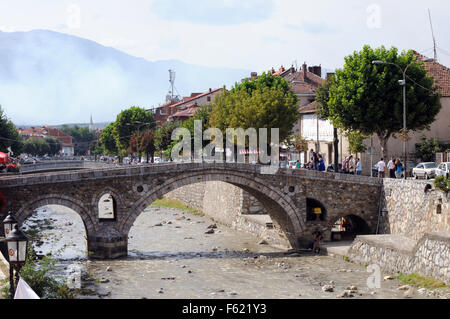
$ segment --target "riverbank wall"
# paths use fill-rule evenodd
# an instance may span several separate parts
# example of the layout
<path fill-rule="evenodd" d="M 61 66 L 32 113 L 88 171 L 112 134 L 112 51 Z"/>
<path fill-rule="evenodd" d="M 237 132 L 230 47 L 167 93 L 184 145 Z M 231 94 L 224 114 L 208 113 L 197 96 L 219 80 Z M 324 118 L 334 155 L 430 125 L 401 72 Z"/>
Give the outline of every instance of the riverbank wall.
<path fill-rule="evenodd" d="M 379 226 L 379 235 L 371 235 L 357 236 L 347 253 L 349 259 L 355 262 L 363 264 L 378 264 L 382 270 L 393 272 L 401 272 L 407 274 L 417 273 L 421 275 L 436 278 L 450 285 L 450 194 L 434 188 L 431 181 L 385 179 L 383 185 Z"/>

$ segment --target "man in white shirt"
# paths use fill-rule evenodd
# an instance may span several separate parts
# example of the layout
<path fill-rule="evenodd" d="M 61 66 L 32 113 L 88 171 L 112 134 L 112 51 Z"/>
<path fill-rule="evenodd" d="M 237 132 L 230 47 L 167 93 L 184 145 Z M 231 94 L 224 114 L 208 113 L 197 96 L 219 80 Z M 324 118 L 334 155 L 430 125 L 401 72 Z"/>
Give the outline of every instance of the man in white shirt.
<path fill-rule="evenodd" d="M 383 158 L 381 158 L 381 160 L 377 163 L 378 167 L 378 177 L 383 178 L 385 177 L 385 169 L 386 165 Z"/>
<path fill-rule="evenodd" d="M 389 170 L 389 178 L 395 178 L 395 168 L 394 159 L 392 156 L 389 162 L 388 161 L 387 167 Z"/>

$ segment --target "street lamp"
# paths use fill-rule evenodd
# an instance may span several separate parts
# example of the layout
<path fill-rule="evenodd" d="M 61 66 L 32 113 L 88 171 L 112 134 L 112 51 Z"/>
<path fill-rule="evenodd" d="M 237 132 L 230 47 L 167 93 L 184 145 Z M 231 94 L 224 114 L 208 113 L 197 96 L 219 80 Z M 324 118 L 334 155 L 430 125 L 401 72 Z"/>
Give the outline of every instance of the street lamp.
<path fill-rule="evenodd" d="M 28 239 L 22 231 L 18 229 L 18 225 L 16 224 L 13 229 L 6 238 L 8 254 L 9 261 L 10 267 L 10 284 L 9 295 L 10 299 L 14 299 L 14 287 L 13 268 L 16 272 L 16 287 L 19 280 L 19 272 L 26 260 Z"/>
<path fill-rule="evenodd" d="M 386 64 L 393 65 L 399 68 L 401 71 L 403 75 L 403 79 L 398 81 L 399 85 L 403 86 L 403 134 L 405 134 L 404 138 L 403 139 L 403 149 L 405 164 L 405 171 L 404 178 L 406 181 L 408 169 L 407 166 L 407 160 L 406 143 L 407 141 L 406 136 L 407 132 L 406 119 L 406 73 L 409 67 L 417 61 L 414 60 L 407 65 L 405 69 L 402 69 L 398 64 L 390 62 L 388 62 L 380 60 L 375 60 L 371 62 L 373 63 L 371 64 Z M 422 60 L 422 62 L 430 62 L 435 60 L 431 58 L 427 58 L 427 59 Z"/>
<path fill-rule="evenodd" d="M 17 224 L 17 222 L 10 212 L 9 211 L 7 216 L 3 221 L 4 231 L 5 237 L 7 237 Z"/>

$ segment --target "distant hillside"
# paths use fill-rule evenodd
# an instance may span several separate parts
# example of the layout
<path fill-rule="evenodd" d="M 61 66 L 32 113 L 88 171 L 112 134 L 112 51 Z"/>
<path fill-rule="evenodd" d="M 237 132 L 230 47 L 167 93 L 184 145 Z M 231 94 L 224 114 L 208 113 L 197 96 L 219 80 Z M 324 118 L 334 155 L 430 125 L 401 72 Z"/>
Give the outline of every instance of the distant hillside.
<path fill-rule="evenodd" d="M 188 95 L 192 92 L 202 92 L 225 85 L 229 87 L 243 78 L 249 76 L 250 71 L 237 69 L 221 68 L 214 68 L 192 65 L 175 60 L 167 60 L 151 62 L 141 58 L 137 58 L 110 47 L 106 47 L 90 40 L 51 31 L 37 30 L 28 32 L 0 33 L 0 103 L 8 116 L 18 125 L 39 123 L 48 124 L 88 122 L 91 114 L 99 121 L 113 121 L 121 110 L 133 105 L 149 107 L 163 103 L 169 87 L 168 69 L 176 70 L 176 88 L 181 95 Z"/>
<path fill-rule="evenodd" d="M 70 127 L 78 126 L 79 127 L 89 127 L 90 124 L 88 123 L 69 123 L 65 124 L 55 125 L 50 125 L 56 128 L 60 128 L 64 125 L 66 125 Z M 111 123 L 112 122 L 103 122 L 101 123 L 93 123 L 94 128 L 97 129 L 101 129 L 106 127 L 107 125 Z M 27 128 L 36 127 L 40 127 L 43 125 L 33 125 L 29 124 L 31 125 L 14 125 L 18 128 L 27 129 Z"/>

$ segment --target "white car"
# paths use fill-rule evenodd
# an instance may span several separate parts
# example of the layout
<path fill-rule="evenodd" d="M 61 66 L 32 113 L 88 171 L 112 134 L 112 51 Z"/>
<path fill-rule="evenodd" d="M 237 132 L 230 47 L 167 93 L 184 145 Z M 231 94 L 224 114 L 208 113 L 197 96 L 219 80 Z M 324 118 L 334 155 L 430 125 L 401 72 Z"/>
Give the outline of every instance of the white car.
<path fill-rule="evenodd" d="M 417 179 L 417 178 L 421 177 L 425 179 L 434 178 L 436 175 L 437 164 L 433 162 L 426 162 L 422 163 L 419 163 L 414 169 L 413 167 L 412 174 L 413 178 Z"/>
<path fill-rule="evenodd" d="M 442 162 L 438 167 L 436 170 L 436 177 L 439 176 L 443 176 L 449 178 L 450 174 L 450 162 Z"/>

